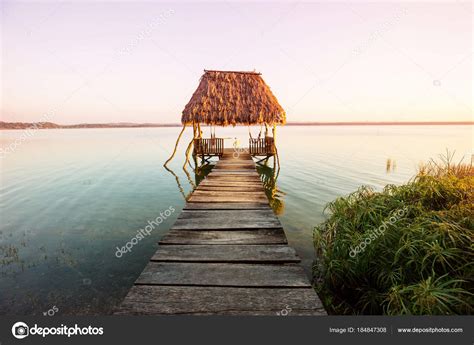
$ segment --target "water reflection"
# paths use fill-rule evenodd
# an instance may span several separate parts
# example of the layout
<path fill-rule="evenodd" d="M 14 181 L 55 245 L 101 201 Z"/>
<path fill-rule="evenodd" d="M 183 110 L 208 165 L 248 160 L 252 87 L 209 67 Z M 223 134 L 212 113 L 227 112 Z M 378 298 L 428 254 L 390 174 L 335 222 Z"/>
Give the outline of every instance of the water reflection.
<path fill-rule="evenodd" d="M 179 191 L 182 196 L 183 196 L 184 200 L 187 200 L 187 196 L 185 193 L 184 188 L 183 188 L 178 176 L 174 171 L 166 166 L 163 167 L 169 172 L 169 173 L 173 175 L 176 181 L 178 188 Z"/>
<path fill-rule="evenodd" d="M 194 181 L 185 164 L 182 168 L 186 176 L 187 180 L 191 187 L 191 191 L 186 194 L 180 179 L 178 175 L 170 168 L 164 165 L 164 167 L 168 172 L 174 176 L 179 191 L 185 201 L 186 201 L 201 182 L 211 171 L 215 164 L 211 163 L 207 163 L 202 165 L 196 164 L 195 168 L 189 164 L 194 174 Z"/>
<path fill-rule="evenodd" d="M 196 169 L 194 169 L 194 170 L 196 186 L 200 184 L 212 170 L 215 165 L 216 164 L 208 163 L 200 166 L 198 164 Z"/>
<path fill-rule="evenodd" d="M 284 212 L 284 206 L 283 197 L 285 194 L 282 190 L 278 189 L 277 181 L 280 170 L 279 165 L 275 163 L 276 159 L 273 160 L 273 166 L 268 165 L 270 160 L 266 159 L 257 162 L 256 167 L 257 172 L 258 172 L 263 183 L 265 193 L 269 201 L 270 206 L 277 215 L 282 215 Z M 182 168 L 187 178 L 188 182 L 192 188 L 190 192 L 186 194 L 178 175 L 171 169 L 167 167 L 164 168 L 174 176 L 179 190 L 184 199 L 187 200 L 200 183 L 201 183 L 212 170 L 216 163 L 213 161 L 200 165 L 196 162 L 195 168 L 189 165 L 192 169 L 194 174 L 194 181 L 185 164 Z"/>
<path fill-rule="evenodd" d="M 386 173 L 388 173 L 395 172 L 397 165 L 396 160 L 389 158 L 388 158 L 386 162 Z"/>
<path fill-rule="evenodd" d="M 280 215 L 284 214 L 284 206 L 283 197 L 285 194 L 282 190 L 278 189 L 277 182 L 278 177 L 279 173 L 279 165 L 277 168 L 274 163 L 272 167 L 268 165 L 268 159 L 263 164 L 257 163 L 256 168 L 262 180 L 267 198 L 269 199 L 269 203 L 275 214 Z"/>
<path fill-rule="evenodd" d="M 161 168 L 176 140 L 176 128 L 95 129 L 41 130 L 0 162 L 0 314 L 41 314 L 56 305 L 62 314 L 105 314 L 122 300 L 155 251 L 157 242 L 169 229 L 177 216 L 167 219 L 155 233 L 126 257 L 117 259 L 114 248 L 128 241 L 149 220 L 171 205 L 180 210 L 193 187 L 182 168 L 183 162 L 177 158 L 171 165 L 174 174 Z M 412 177 L 420 161 L 426 161 L 449 148 L 457 152 L 456 160 L 472 154 L 472 126 L 386 126 L 378 128 L 369 126 L 351 126 L 317 127 L 287 126 L 280 130 L 279 150 L 281 173 L 277 168 L 272 173 L 273 159 L 257 168 L 265 185 L 272 206 L 279 216 L 289 241 L 302 259 L 303 266 L 309 275 L 314 257 L 312 229 L 326 218 L 322 211 L 326 203 L 354 191 L 361 185 L 369 185 L 380 191 L 386 184 L 402 184 Z M 194 169 L 187 164 L 187 170 L 194 184 L 198 185 L 214 166 L 207 164 Z M 239 137 L 242 143 L 248 141 L 247 127 L 227 127 L 222 129 L 222 137 Z M 22 136 L 22 131 L 0 131 L 0 146 L 8 146 Z M 176 157 L 184 157 L 186 148 L 184 144 L 177 152 Z M 386 174 L 386 160 L 391 158 L 390 173 Z M 185 133 L 182 139 L 187 142 L 193 139 Z M 394 159 L 397 165 L 392 172 Z"/>

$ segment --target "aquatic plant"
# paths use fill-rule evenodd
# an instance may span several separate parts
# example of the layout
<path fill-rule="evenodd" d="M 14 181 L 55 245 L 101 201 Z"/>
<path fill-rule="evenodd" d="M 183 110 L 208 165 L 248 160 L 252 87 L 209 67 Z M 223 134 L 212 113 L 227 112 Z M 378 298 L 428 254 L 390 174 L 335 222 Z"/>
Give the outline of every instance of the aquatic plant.
<path fill-rule="evenodd" d="M 453 155 L 448 153 L 441 161 L 432 161 L 421 166 L 416 176 L 406 184 L 400 186 L 388 185 L 380 192 L 374 192 L 371 188 L 363 187 L 348 196 L 338 198 L 327 205 L 326 210 L 330 212 L 328 219 L 314 229 L 313 238 L 317 257 L 313 269 L 315 285 L 329 312 L 339 314 L 387 314 L 391 315 L 410 314 L 440 315 L 453 314 L 472 314 L 474 306 L 474 243 L 474 168 L 472 164 L 452 163 Z M 363 241 L 367 241 L 363 250 L 354 255 L 351 251 Z M 385 227 L 382 234 L 370 237 L 383 223 Z M 388 222 L 395 212 L 402 215 L 394 222 Z M 402 209 L 407 211 L 403 214 L 397 212 Z"/>

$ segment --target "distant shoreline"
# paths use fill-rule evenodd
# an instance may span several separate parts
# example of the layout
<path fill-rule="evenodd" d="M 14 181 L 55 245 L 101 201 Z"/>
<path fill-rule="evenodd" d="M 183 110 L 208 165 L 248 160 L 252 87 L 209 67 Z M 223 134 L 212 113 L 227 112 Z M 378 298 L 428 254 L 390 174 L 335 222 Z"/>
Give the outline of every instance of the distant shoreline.
<path fill-rule="evenodd" d="M 182 125 L 177 123 L 173 124 L 134 123 L 115 123 L 93 124 L 85 124 L 61 125 L 49 122 L 28 123 L 18 122 L 0 122 L 0 130 L 29 129 L 72 129 L 95 128 L 146 128 L 169 127 L 182 127 Z M 409 126 L 432 125 L 474 125 L 474 121 L 451 121 L 429 122 L 430 121 L 398 122 L 392 122 L 288 122 L 285 126 Z"/>

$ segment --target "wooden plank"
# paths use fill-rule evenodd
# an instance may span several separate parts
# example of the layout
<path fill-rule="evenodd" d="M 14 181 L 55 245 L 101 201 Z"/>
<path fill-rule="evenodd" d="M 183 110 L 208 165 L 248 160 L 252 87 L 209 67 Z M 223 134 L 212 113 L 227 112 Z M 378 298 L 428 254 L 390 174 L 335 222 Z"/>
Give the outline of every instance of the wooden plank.
<path fill-rule="evenodd" d="M 172 225 L 171 230 L 234 230 L 261 229 L 263 228 L 268 229 L 277 229 L 282 227 L 282 226 L 278 219 L 258 220 L 243 220 L 237 224 L 235 221 L 231 220 L 226 221 L 224 218 L 222 218 L 211 221 L 207 219 L 201 219 L 177 219 L 173 226 Z"/>
<path fill-rule="evenodd" d="M 184 207 L 184 210 L 204 210 L 208 209 L 211 210 L 234 209 L 246 209 L 250 210 L 255 209 L 270 209 L 268 203 L 201 203 L 187 202 Z"/>
<path fill-rule="evenodd" d="M 255 171 L 255 165 L 253 164 L 217 164 L 213 169 L 213 171 L 222 170 L 240 170 Z"/>
<path fill-rule="evenodd" d="M 204 194 L 199 194 L 193 193 L 188 199 L 189 202 L 200 202 L 215 203 L 220 202 L 224 203 L 229 202 L 259 203 L 268 204 L 268 200 L 265 194 L 257 193 L 246 193 L 246 195 L 233 195 L 236 193 L 229 193 L 220 195 Z"/>
<path fill-rule="evenodd" d="M 217 188 L 215 189 L 222 188 L 233 188 L 245 191 L 244 189 L 247 188 L 251 191 L 254 189 L 259 189 L 264 192 L 266 190 L 260 182 L 260 185 L 256 183 L 252 184 L 244 185 L 236 183 L 232 184 L 231 182 L 220 182 L 218 183 L 212 183 L 200 184 L 197 188 L 197 189 L 204 188 Z"/>
<path fill-rule="evenodd" d="M 208 230 L 231 229 L 238 229 L 281 228 L 282 226 L 280 222 L 271 210 L 266 210 L 207 210 L 183 211 L 170 229 L 178 229 L 197 230 L 204 229 Z"/>
<path fill-rule="evenodd" d="M 213 177 L 209 178 L 209 177 L 204 181 L 207 183 L 217 185 L 222 184 L 228 185 L 251 184 L 258 184 L 262 185 L 262 181 L 259 178 L 245 177 L 234 176 L 230 177 L 222 176 L 218 176 L 220 177 Z"/>
<path fill-rule="evenodd" d="M 245 192 L 263 192 L 266 190 L 261 186 L 222 186 L 205 185 L 201 186 L 198 186 L 197 190 L 202 191 L 215 191 L 234 192 L 238 191 Z"/>
<path fill-rule="evenodd" d="M 249 182 L 235 181 L 221 181 L 217 179 L 213 179 L 211 180 L 203 180 L 198 186 L 213 186 L 217 187 L 220 186 L 226 186 L 245 187 L 262 187 L 262 182 L 260 181 Z"/>
<path fill-rule="evenodd" d="M 256 163 L 252 160 L 219 160 L 216 164 L 216 166 L 231 165 L 247 165 L 255 167 Z"/>
<path fill-rule="evenodd" d="M 239 288 L 205 287 L 161 286 L 134 286 L 118 309 L 114 314 L 119 315 L 238 315 L 246 316 L 253 315 L 263 315 L 276 316 L 284 310 L 289 311 L 288 315 L 327 315 L 320 301 L 312 288 Z"/>
<path fill-rule="evenodd" d="M 242 165 L 238 164 L 240 165 L 224 165 L 216 166 L 213 170 L 212 172 L 217 173 L 222 173 L 234 171 L 238 171 L 250 173 L 256 173 L 256 169 L 255 166 L 248 166 Z"/>
<path fill-rule="evenodd" d="M 283 265 L 261 264 L 217 263 L 195 263 L 173 262 L 149 262 L 135 284 L 160 285 L 210 286 L 273 287 L 312 287 L 300 265 L 290 264 Z"/>
<path fill-rule="evenodd" d="M 220 182 L 219 184 L 209 183 L 201 184 L 197 186 L 197 189 L 202 188 L 228 188 L 235 187 L 233 188 L 243 189 L 247 188 L 251 190 L 252 189 L 264 189 L 262 183 L 258 184 L 259 183 L 240 184 L 235 183 L 233 184 L 230 182 Z"/>
<path fill-rule="evenodd" d="M 257 170 L 256 169 L 255 165 L 247 164 L 224 164 L 220 165 L 218 164 L 213 168 L 213 172 L 218 172 L 230 170 L 241 170 L 250 172 L 254 172 Z"/>
<path fill-rule="evenodd" d="M 234 191 L 230 192 L 226 191 L 218 192 L 220 191 L 208 191 L 200 190 L 196 189 L 193 193 L 193 195 L 208 196 L 233 196 L 231 195 L 238 196 L 264 196 L 266 197 L 264 193 L 263 192 L 243 191 Z"/>
<path fill-rule="evenodd" d="M 274 214 L 270 208 L 260 210 L 183 210 L 177 219 L 187 219 L 192 220 L 201 218 L 205 219 L 226 218 L 230 218 L 235 219 L 238 221 L 245 217 L 245 218 L 250 219 L 259 220 L 263 219 L 266 220 L 271 218 L 276 220 L 277 218 Z"/>
<path fill-rule="evenodd" d="M 238 175 L 238 180 L 234 180 L 235 182 L 244 183 L 262 183 L 262 181 L 258 175 L 252 176 L 248 176 Z M 231 177 L 236 175 L 226 175 L 212 174 L 211 172 L 211 174 L 205 177 L 201 182 L 209 182 L 219 180 L 232 180 Z"/>
<path fill-rule="evenodd" d="M 261 184 L 261 180 L 258 174 L 256 175 L 235 175 L 227 174 L 223 175 L 215 174 L 210 173 L 206 178 L 206 180 L 215 180 L 213 179 L 219 180 L 223 180 L 223 181 L 227 180 L 232 181 L 232 180 L 236 181 L 249 182 L 260 182 Z"/>
<path fill-rule="evenodd" d="M 253 263 L 257 262 L 278 263 L 296 263 L 301 261 L 296 255 L 294 249 L 286 245 L 160 245 L 150 261 L 165 261 L 206 262 L 241 262 Z"/>
<path fill-rule="evenodd" d="M 192 230 L 173 230 L 169 232 L 159 241 L 159 244 L 241 244 L 249 244 L 253 245 L 264 244 L 287 244 L 287 239 L 282 229 L 259 229 L 257 230 L 227 231 L 223 230 L 204 230 L 200 231 Z"/>
<path fill-rule="evenodd" d="M 218 168 L 229 167 L 243 167 L 246 169 L 255 169 L 256 165 L 256 164 L 250 161 L 234 161 L 236 162 L 228 161 L 219 161 L 214 167 L 214 169 Z"/>
<path fill-rule="evenodd" d="M 217 170 L 212 172 L 212 176 L 225 176 L 230 175 L 249 176 L 257 176 L 258 178 L 259 174 L 255 171 L 255 168 L 253 171 L 249 170 L 241 169 L 232 169 L 230 170 Z"/>
<path fill-rule="evenodd" d="M 221 187 L 223 192 L 228 192 L 230 191 L 255 192 L 265 193 L 265 188 L 261 185 L 250 185 L 246 186 L 240 185 L 239 184 L 233 185 L 229 183 L 225 183 L 227 184 L 221 184 L 217 185 L 213 184 L 207 184 L 199 185 L 197 189 L 198 190 L 203 190 L 201 191 L 208 190 L 220 190 Z"/>
<path fill-rule="evenodd" d="M 247 171 L 227 170 L 221 170 L 213 173 L 207 176 L 207 178 L 211 177 L 212 178 L 226 178 L 235 177 L 252 179 L 256 179 L 260 180 L 260 176 L 257 172 L 253 173 L 245 172 Z"/>

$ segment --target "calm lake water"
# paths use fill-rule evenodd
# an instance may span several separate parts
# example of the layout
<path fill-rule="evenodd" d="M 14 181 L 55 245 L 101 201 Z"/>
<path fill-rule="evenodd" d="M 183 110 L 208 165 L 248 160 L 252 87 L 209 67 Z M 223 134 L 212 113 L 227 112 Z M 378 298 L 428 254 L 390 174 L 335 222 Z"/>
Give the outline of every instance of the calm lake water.
<path fill-rule="evenodd" d="M 156 249 L 156 242 L 166 233 L 184 205 L 184 196 L 191 191 L 195 176 L 191 174 L 191 183 L 182 169 L 185 146 L 190 139 L 191 129 L 184 137 L 171 167 L 177 178 L 161 166 L 172 150 L 180 128 L 139 128 L 135 129 L 110 129 L 44 130 L 35 131 L 13 151 L 1 157 L 0 222 L 0 314 L 41 314 L 56 306 L 59 314 L 84 313 L 107 313 L 121 301 Z M 473 126 L 348 126 L 344 127 L 284 127 L 278 130 L 277 139 L 281 167 L 277 181 L 279 205 L 278 212 L 289 240 L 300 256 L 309 276 L 313 259 L 312 228 L 326 218 L 322 211 L 327 202 L 354 191 L 361 185 L 369 185 L 379 190 L 387 184 L 400 184 L 412 178 L 419 163 L 443 153 L 448 149 L 456 152 L 456 158 L 470 162 L 473 146 Z M 116 257 L 116 246 L 122 246 L 162 212 L 171 207 L 177 210 L 121 258 Z M 216 129 L 217 136 L 227 137 L 226 144 L 230 148 L 235 136 L 243 143 L 248 142 L 248 129 L 244 127 Z M 0 147 L 5 148 L 23 135 L 24 131 L 0 131 Z M 387 171 L 387 159 L 396 163 Z M 257 135 L 260 128 L 253 128 L 253 136 Z"/>

